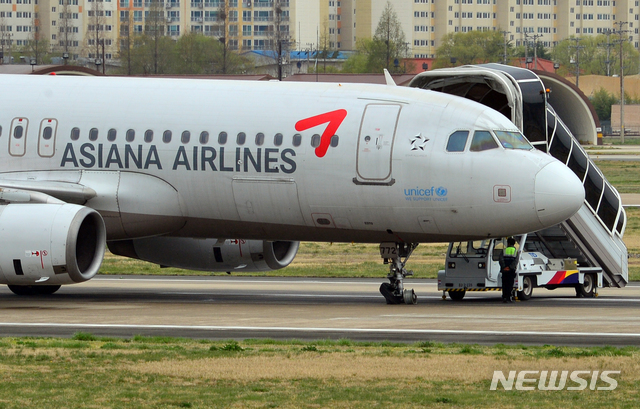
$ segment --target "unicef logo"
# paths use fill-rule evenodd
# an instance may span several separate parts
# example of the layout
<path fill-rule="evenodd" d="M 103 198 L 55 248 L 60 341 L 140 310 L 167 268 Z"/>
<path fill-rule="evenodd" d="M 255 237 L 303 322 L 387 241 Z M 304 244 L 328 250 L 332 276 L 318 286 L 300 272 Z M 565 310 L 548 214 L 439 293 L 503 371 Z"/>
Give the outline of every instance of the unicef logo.
<path fill-rule="evenodd" d="M 448 191 L 446 188 L 442 187 L 438 187 L 436 190 L 436 195 L 442 197 L 447 195 Z"/>

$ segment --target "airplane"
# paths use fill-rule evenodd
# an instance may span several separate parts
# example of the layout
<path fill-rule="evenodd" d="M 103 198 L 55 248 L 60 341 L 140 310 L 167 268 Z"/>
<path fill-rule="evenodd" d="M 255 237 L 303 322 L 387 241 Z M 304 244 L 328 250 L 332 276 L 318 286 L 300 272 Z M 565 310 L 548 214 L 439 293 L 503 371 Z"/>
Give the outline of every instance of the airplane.
<path fill-rule="evenodd" d="M 584 203 L 583 183 L 568 168 L 550 156 L 534 149 L 514 124 L 498 112 L 467 99 L 421 89 L 373 84 L 303 83 L 147 78 L 1 75 L 0 86 L 6 96 L 0 102 L 0 282 L 19 295 L 52 294 L 63 285 L 84 282 L 97 275 L 107 246 L 112 253 L 168 266 L 209 271 L 268 271 L 285 267 L 294 259 L 300 241 L 380 243 L 381 255 L 389 266 L 388 281 L 380 289 L 388 303 L 416 303 L 416 294 L 402 286 L 408 272 L 404 266 L 418 243 L 457 241 L 508 236 L 550 227 L 572 216 Z"/>

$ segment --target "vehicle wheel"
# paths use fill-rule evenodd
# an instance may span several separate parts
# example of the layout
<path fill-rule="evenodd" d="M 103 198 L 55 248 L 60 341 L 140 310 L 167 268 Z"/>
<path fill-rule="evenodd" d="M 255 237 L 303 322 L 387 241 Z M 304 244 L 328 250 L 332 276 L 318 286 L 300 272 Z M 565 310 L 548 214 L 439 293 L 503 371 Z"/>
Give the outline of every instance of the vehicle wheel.
<path fill-rule="evenodd" d="M 34 295 L 49 295 L 55 293 L 62 286 L 58 285 L 44 285 L 40 286 L 24 285 L 8 285 L 8 287 L 14 294 L 23 296 Z"/>
<path fill-rule="evenodd" d="M 596 284 L 595 280 L 595 276 L 591 274 L 584 274 L 584 284 L 580 284 L 575 287 L 576 291 L 576 296 L 579 297 L 591 298 L 594 297 L 595 293 Z"/>
<path fill-rule="evenodd" d="M 464 297 L 466 293 L 466 291 L 448 291 L 449 296 L 452 300 L 457 301 L 461 301 Z"/>
<path fill-rule="evenodd" d="M 414 290 L 412 289 L 405 289 L 403 295 L 404 300 L 405 304 L 417 304 L 417 295 L 416 295 Z"/>
<path fill-rule="evenodd" d="M 532 295 L 533 289 L 535 285 L 534 283 L 534 279 L 530 276 L 524 276 L 522 277 L 523 283 L 523 290 L 517 292 L 517 296 L 519 300 L 525 301 L 530 299 Z"/>
<path fill-rule="evenodd" d="M 404 303 L 404 298 L 401 296 L 397 296 L 393 294 L 394 287 L 388 283 L 382 283 L 379 289 L 380 293 L 383 295 L 387 302 L 387 304 L 400 304 Z"/>

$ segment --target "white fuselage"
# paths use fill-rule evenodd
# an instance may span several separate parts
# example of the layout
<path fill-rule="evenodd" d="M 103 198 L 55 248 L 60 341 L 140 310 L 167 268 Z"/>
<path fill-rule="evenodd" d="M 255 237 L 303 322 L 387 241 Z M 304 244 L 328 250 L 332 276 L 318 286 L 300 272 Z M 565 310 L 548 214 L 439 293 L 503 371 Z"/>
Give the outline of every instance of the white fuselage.
<path fill-rule="evenodd" d="M 584 193 L 578 179 L 551 157 L 537 150 L 493 149 L 470 153 L 468 143 L 464 152 L 447 152 L 448 136 L 458 130 L 518 130 L 506 117 L 482 105 L 445 94 L 401 87 L 366 85 L 168 79 L 2 76 L 0 80 L 5 97 L 0 100 L 0 185 L 44 191 L 52 196 L 94 208 L 105 218 L 108 240 L 162 235 L 273 240 L 438 242 L 514 234 L 538 230 L 568 218 L 581 206 Z M 25 133 L 18 139 L 15 129 L 22 124 Z M 52 137 L 47 139 L 47 127 L 53 128 Z M 78 194 L 79 188 L 86 188 L 87 195 Z"/>

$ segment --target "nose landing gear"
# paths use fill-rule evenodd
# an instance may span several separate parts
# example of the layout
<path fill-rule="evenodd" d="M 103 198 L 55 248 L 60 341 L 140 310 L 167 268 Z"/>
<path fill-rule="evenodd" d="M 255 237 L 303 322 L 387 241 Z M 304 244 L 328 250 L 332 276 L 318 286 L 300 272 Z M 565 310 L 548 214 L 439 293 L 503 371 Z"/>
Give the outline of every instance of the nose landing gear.
<path fill-rule="evenodd" d="M 402 243 L 386 242 L 380 244 L 380 252 L 385 264 L 389 264 L 390 268 L 390 272 L 387 276 L 390 282 L 381 284 L 380 288 L 380 292 L 385 298 L 388 304 L 417 304 L 417 297 L 413 289 L 404 289 L 403 284 L 403 280 L 408 276 L 412 276 L 414 272 L 405 270 L 405 265 L 410 256 L 419 243 Z"/>

